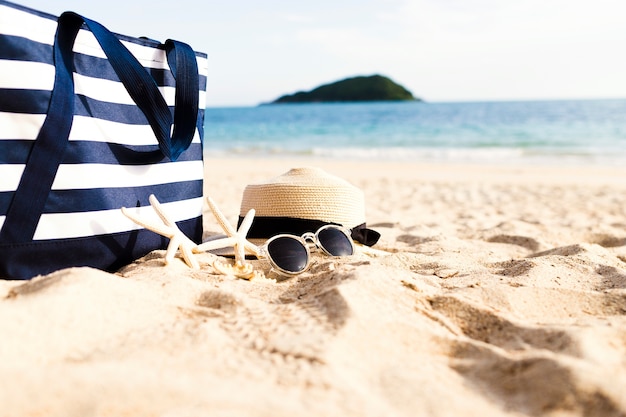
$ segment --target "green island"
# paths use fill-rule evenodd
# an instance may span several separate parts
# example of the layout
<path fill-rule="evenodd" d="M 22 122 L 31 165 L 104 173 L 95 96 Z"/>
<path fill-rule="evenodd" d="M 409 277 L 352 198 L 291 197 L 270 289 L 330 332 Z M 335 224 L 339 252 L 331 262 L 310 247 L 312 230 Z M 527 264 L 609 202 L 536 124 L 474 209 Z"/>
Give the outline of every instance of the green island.
<path fill-rule="evenodd" d="M 285 95 L 273 101 L 269 104 L 290 103 L 331 102 L 352 102 L 375 101 L 422 101 L 418 98 L 415 98 L 411 92 L 402 86 L 396 83 L 387 77 L 380 75 L 373 75 L 369 76 L 358 76 L 323 85 L 320 86 L 308 92 L 302 91 L 289 95 Z"/>

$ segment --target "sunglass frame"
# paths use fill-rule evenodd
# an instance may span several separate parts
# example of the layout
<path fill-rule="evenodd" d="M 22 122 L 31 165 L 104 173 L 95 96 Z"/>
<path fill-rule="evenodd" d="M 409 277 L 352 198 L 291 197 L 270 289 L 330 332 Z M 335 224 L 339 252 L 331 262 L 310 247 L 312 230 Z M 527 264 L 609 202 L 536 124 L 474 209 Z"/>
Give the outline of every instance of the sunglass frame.
<path fill-rule="evenodd" d="M 316 248 L 320 249 L 329 256 L 335 256 L 326 249 L 320 242 L 319 237 L 319 233 L 324 230 L 330 228 L 336 229 L 342 232 L 347 238 L 351 246 L 352 252 L 351 257 L 355 252 L 355 244 L 348 230 L 342 226 L 330 224 L 320 227 L 315 233 L 311 232 L 305 233 L 301 236 L 290 234 L 282 234 L 276 235 L 267 240 L 259 249 L 259 256 L 264 259 L 268 260 L 275 271 L 281 275 L 290 277 L 302 274 L 308 270 L 311 264 L 311 252 L 309 248 L 309 241 L 313 243 Z M 301 270 L 296 272 L 287 270 L 278 265 L 272 257 L 268 249 L 271 242 L 280 238 L 286 238 L 293 239 L 300 243 L 305 249 L 307 258 L 305 267 Z"/>
<path fill-rule="evenodd" d="M 311 260 L 311 256 L 309 248 L 307 242 L 301 237 L 295 235 L 287 234 L 279 234 L 267 240 L 260 249 L 259 253 L 260 257 L 269 261 L 273 269 L 280 274 L 286 276 L 293 276 L 298 275 L 306 271 L 310 266 Z M 286 237 L 295 240 L 303 246 L 306 252 L 306 263 L 305 267 L 301 270 L 296 272 L 287 270 L 278 265 L 273 258 L 269 252 L 269 245 L 275 240 Z"/>
<path fill-rule="evenodd" d="M 316 248 L 321 249 L 325 253 L 330 256 L 342 256 L 340 255 L 335 255 L 328 251 L 321 243 L 319 238 L 319 234 L 325 230 L 330 229 L 334 229 L 339 231 L 343 233 L 347 239 L 350 244 L 351 250 L 351 254 L 345 256 L 350 256 L 354 255 L 355 251 L 355 245 L 350 233 L 347 229 L 341 226 L 332 224 L 321 226 L 315 233 L 309 232 L 306 233 L 301 236 L 307 243 L 309 238 Z"/>

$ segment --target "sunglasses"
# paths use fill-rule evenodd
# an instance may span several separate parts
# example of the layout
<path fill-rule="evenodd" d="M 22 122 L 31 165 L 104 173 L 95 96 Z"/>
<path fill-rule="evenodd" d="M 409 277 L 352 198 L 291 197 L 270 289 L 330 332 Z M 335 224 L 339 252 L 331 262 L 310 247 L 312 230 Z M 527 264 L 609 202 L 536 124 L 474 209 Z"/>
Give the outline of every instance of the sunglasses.
<path fill-rule="evenodd" d="M 320 228 L 314 233 L 308 232 L 300 236 L 285 234 L 279 234 L 269 239 L 259 250 L 259 257 L 269 260 L 274 270 L 282 275 L 289 276 L 297 275 L 306 271 L 310 265 L 311 258 L 309 246 L 320 249 L 329 256 L 349 256 L 354 254 L 354 243 L 348 231 L 336 225 L 327 225 Z"/>

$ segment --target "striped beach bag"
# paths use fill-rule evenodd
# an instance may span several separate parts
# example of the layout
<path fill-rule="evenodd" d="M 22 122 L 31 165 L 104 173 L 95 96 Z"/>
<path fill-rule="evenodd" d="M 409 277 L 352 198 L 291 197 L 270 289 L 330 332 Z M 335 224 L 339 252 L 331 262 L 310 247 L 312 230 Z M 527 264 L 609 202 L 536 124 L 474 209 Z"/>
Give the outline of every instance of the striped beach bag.
<path fill-rule="evenodd" d="M 57 17 L 0 0 L 0 279 L 27 279 L 66 267 L 87 266 L 113 271 L 152 251 L 167 246 L 167 239 L 134 224 L 121 213 L 120 207 L 134 208 L 140 216 L 153 214 L 148 200 L 153 193 L 185 234 L 198 243 L 202 237 L 202 188 L 203 172 L 202 149 L 207 63 L 206 54 L 196 52 L 185 43 L 169 40 L 163 44 L 147 39 L 113 34 L 97 22 L 68 11 Z"/>

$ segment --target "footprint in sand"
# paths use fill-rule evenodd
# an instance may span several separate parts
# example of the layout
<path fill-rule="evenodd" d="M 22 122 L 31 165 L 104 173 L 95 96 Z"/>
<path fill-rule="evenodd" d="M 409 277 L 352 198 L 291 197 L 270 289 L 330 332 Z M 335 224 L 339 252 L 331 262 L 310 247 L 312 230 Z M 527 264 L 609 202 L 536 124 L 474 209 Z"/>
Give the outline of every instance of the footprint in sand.
<path fill-rule="evenodd" d="M 532 251 L 538 250 L 541 244 L 536 240 L 530 237 L 525 236 L 515 235 L 500 234 L 495 236 L 490 237 L 487 241 L 491 243 L 504 243 L 511 244 L 523 247 Z"/>
<path fill-rule="evenodd" d="M 626 350 L 626 338 L 617 336 L 609 323 L 605 329 L 590 339 L 603 346 L 610 344 L 612 348 L 599 356 L 596 348 L 587 345 L 590 338 L 584 331 L 595 332 L 598 328 L 537 323 L 532 320 L 516 321 L 507 319 L 504 312 L 468 301 L 456 296 L 434 296 L 428 299 L 434 317 L 455 335 L 450 341 L 451 367 L 470 382 L 478 390 L 497 394 L 495 398 L 501 398 L 503 408 L 530 415 L 542 415 L 567 410 L 574 415 L 619 415 L 624 406 L 620 389 L 626 380 L 619 375 L 612 385 L 593 380 L 596 367 L 611 367 L 612 361 L 621 361 Z M 626 315 L 626 295 L 595 293 L 591 296 L 585 292 L 586 296 L 591 297 L 577 314 L 594 319 L 603 315 Z M 573 305 L 581 301 L 581 293 L 544 289 L 559 297 L 558 302 Z M 512 289 L 512 298 L 524 305 L 519 299 L 525 295 L 535 298 L 539 289 L 517 289 Z M 523 315 L 523 311 L 514 311 L 518 316 Z M 547 294 L 546 303 L 552 298 Z"/>
<path fill-rule="evenodd" d="M 319 377 L 309 371 L 315 367 L 323 366 L 325 351 L 333 334 L 344 324 L 349 314 L 348 304 L 336 288 L 332 287 L 324 292 L 315 293 L 299 298 L 293 298 L 289 293 L 275 303 L 270 303 L 240 294 L 235 295 L 219 290 L 206 291 L 197 299 L 197 306 L 217 312 L 222 318 L 220 325 L 233 342 L 233 349 L 239 350 L 241 354 L 232 356 L 262 367 L 265 374 L 285 383 Z M 236 364 L 241 369 L 245 369 L 245 364 Z"/>

